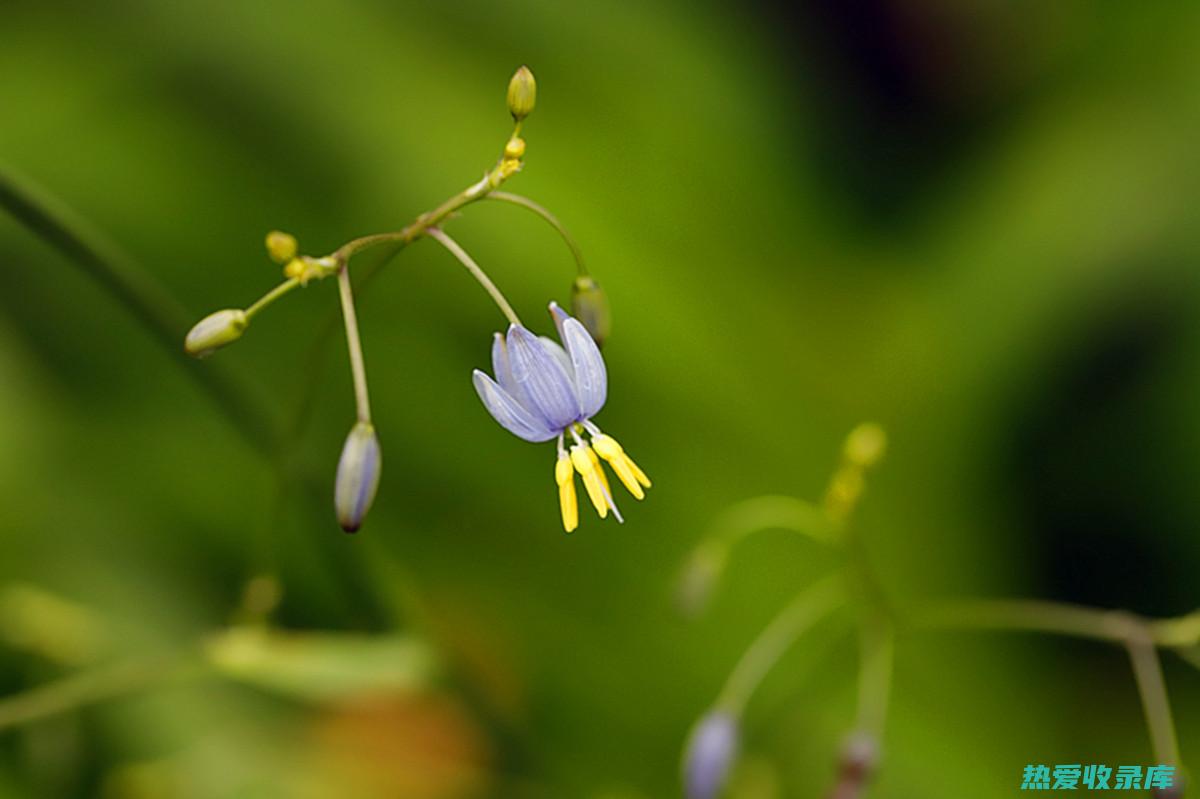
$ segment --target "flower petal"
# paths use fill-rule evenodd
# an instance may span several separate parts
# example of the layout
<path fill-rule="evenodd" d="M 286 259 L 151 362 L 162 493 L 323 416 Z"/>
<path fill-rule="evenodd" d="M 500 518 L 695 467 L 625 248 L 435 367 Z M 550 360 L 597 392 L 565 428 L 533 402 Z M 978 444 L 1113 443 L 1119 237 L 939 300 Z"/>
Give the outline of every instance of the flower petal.
<path fill-rule="evenodd" d="M 530 410 L 541 417 L 548 428 L 559 432 L 580 418 L 580 404 L 572 382 L 563 367 L 536 336 L 521 326 L 511 325 L 508 332 L 507 345 L 514 382 L 524 393 L 522 399 L 527 401 Z"/>
<path fill-rule="evenodd" d="M 560 344 L 547 336 L 540 336 L 539 338 L 547 350 L 559 363 L 563 368 L 574 387 L 574 368 L 569 356 Z"/>
<path fill-rule="evenodd" d="M 543 442 L 555 437 L 559 432 L 549 428 L 541 419 L 536 417 L 502 388 L 489 376 L 477 369 L 473 373 L 473 384 L 481 400 L 488 411 L 497 422 L 511 433 L 527 441 L 534 442 Z"/>
<path fill-rule="evenodd" d="M 499 333 L 495 333 L 492 351 L 492 363 L 496 382 L 511 396 L 520 402 L 521 398 L 512 377 L 511 367 L 504 336 Z"/>
<path fill-rule="evenodd" d="M 580 410 L 585 418 L 593 417 L 605 404 L 607 392 L 607 382 L 606 367 L 598 347 L 584 326 L 577 320 L 569 317 L 562 322 L 562 337 L 573 367 L 575 386 L 580 402 Z"/>

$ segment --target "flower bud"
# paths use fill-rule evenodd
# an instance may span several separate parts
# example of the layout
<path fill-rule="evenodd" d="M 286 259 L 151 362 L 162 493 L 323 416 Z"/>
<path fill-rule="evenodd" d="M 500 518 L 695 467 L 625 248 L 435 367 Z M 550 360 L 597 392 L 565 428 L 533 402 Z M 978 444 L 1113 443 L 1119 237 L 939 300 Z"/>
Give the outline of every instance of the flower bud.
<path fill-rule="evenodd" d="M 516 121 L 521 121 L 533 111 L 536 103 L 536 82 L 533 74 L 527 66 L 521 66 L 511 78 L 507 93 L 507 101 L 509 110 Z"/>
<path fill-rule="evenodd" d="M 739 733 L 737 719 L 726 711 L 715 710 L 702 717 L 692 731 L 684 754 L 683 777 L 686 799 L 715 799 L 721 793 L 737 755 L 739 744 Z"/>
<path fill-rule="evenodd" d="M 185 351 L 194 357 L 201 358 L 206 357 L 216 350 L 240 338 L 250 321 L 242 309 L 225 309 L 213 313 L 200 320 L 188 333 L 185 340 Z"/>
<path fill-rule="evenodd" d="M 285 264 L 292 260 L 297 254 L 298 244 L 295 236 L 279 231 L 272 231 L 266 235 L 265 242 L 269 257 L 278 264 Z"/>
<path fill-rule="evenodd" d="M 886 451 L 887 441 L 886 433 L 880 425 L 873 423 L 862 423 L 855 427 L 846 438 L 843 449 L 843 456 L 846 461 L 861 468 L 868 468 L 877 464 L 883 457 Z"/>
<path fill-rule="evenodd" d="M 338 520 L 344 531 L 352 533 L 358 530 L 375 497 L 381 470 L 381 453 L 373 425 L 368 422 L 360 421 L 352 429 L 345 442 L 338 465 L 335 486 L 335 507 Z"/>
<path fill-rule="evenodd" d="M 518 160 L 522 158 L 525 152 L 526 146 L 524 139 L 515 136 L 506 143 L 504 154 L 504 158 L 511 160 Z"/>
<path fill-rule="evenodd" d="M 594 279 L 585 275 L 576 278 L 572 287 L 572 315 L 581 322 L 598 345 L 602 347 L 611 332 L 611 311 L 606 294 Z"/>

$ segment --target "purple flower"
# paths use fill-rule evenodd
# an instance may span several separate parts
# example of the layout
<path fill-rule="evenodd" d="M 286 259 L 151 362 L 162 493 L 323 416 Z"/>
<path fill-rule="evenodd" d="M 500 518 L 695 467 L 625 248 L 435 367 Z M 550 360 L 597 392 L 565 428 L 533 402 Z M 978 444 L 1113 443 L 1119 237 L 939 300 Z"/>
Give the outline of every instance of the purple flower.
<path fill-rule="evenodd" d="M 507 430 L 528 442 L 542 442 L 557 438 L 558 456 L 555 473 L 565 531 L 572 532 L 579 522 L 573 473 L 579 472 L 589 497 L 602 519 L 611 511 L 621 520 L 600 461 L 605 460 L 627 489 L 640 500 L 651 483 L 615 440 L 602 432 L 590 419 L 602 409 L 607 397 L 607 376 L 604 361 L 594 340 L 581 323 L 553 303 L 548 306 L 563 344 L 535 335 L 519 324 L 510 325 L 506 336 L 495 334 L 492 352 L 494 379 L 478 369 L 473 372 L 473 381 L 478 395 L 493 418 Z M 573 442 L 568 450 L 563 441 L 568 434 Z"/>

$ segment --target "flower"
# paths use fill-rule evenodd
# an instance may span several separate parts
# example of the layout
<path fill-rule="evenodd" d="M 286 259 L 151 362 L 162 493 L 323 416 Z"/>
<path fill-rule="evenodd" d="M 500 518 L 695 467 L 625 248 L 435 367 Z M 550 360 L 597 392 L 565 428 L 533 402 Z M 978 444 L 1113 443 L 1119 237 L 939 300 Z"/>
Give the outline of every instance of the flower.
<path fill-rule="evenodd" d="M 715 710 L 702 717 L 694 728 L 686 748 L 683 767 L 683 780 L 686 799 L 715 799 L 723 788 L 739 748 L 739 730 L 736 718 L 724 711 Z"/>
<path fill-rule="evenodd" d="M 564 347 L 546 337 L 538 337 L 519 324 L 510 325 L 506 337 L 495 333 L 492 354 L 494 379 L 478 369 L 473 372 L 473 382 L 480 399 L 496 421 L 513 434 L 529 442 L 542 442 L 557 438 L 558 455 L 555 470 L 564 529 L 569 533 L 577 527 L 578 519 L 574 474 L 579 472 L 588 496 L 601 518 L 605 518 L 610 510 L 622 522 L 600 460 L 605 460 L 627 489 L 640 501 L 651 484 L 644 472 L 635 464 L 613 438 L 603 433 L 591 420 L 603 407 L 607 394 L 606 366 L 595 342 L 580 322 L 564 312 L 556 303 L 548 306 Z M 569 435 L 573 442 L 567 450 L 563 440 Z"/>

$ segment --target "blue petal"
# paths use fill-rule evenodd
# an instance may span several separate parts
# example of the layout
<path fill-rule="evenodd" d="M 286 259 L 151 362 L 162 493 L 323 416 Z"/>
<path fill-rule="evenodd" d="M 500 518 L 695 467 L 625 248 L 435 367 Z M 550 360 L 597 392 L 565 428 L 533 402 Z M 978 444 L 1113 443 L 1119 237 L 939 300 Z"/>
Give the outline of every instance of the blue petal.
<path fill-rule="evenodd" d="M 562 323 L 562 337 L 573 368 L 576 388 L 583 416 L 589 418 L 598 413 L 605 403 L 607 392 L 607 382 L 606 367 L 598 347 L 584 326 L 578 320 L 568 317 Z"/>
<path fill-rule="evenodd" d="M 512 377 L 511 368 L 504 337 L 499 333 L 495 333 L 492 351 L 492 362 L 495 379 L 504 390 L 520 402 L 521 398 Z"/>
<path fill-rule="evenodd" d="M 507 430 L 526 441 L 535 442 L 547 441 L 558 435 L 558 431 L 547 426 L 541 419 L 537 418 L 519 403 L 490 377 L 478 369 L 473 371 L 473 383 L 478 395 L 492 417 Z"/>
<path fill-rule="evenodd" d="M 557 303 L 552 301 L 549 305 L 549 310 L 557 330 L 560 340 L 563 336 L 563 323 L 566 319 L 571 318 Z"/>
<path fill-rule="evenodd" d="M 571 380 L 566 371 L 539 339 L 523 327 L 513 325 L 509 328 L 507 342 L 512 373 L 515 383 L 524 393 L 530 409 L 543 418 L 547 426 L 556 430 L 562 430 L 580 418 L 580 404 Z"/>
<path fill-rule="evenodd" d="M 560 344 L 547 336 L 540 336 L 539 338 L 545 348 L 563 368 L 563 369 L 574 387 L 574 367 L 569 356 Z"/>

